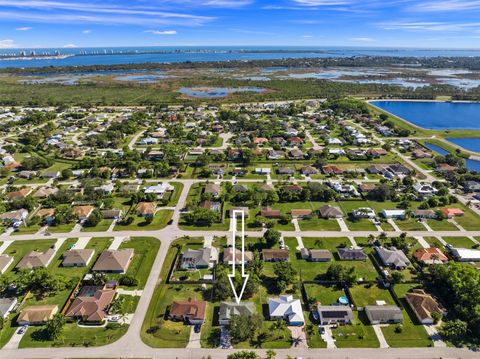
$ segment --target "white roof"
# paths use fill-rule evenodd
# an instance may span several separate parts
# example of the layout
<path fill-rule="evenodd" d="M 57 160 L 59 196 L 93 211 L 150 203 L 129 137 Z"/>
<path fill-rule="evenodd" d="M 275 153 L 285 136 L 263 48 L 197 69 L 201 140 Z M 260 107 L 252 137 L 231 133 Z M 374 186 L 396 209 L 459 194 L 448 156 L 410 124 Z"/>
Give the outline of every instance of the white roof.
<path fill-rule="evenodd" d="M 401 216 L 406 214 L 405 210 L 400 210 L 394 209 L 396 210 L 389 210 L 383 209 L 382 212 L 383 213 L 386 215 L 397 216 Z"/>
<path fill-rule="evenodd" d="M 480 250 L 471 249 L 463 248 L 453 248 L 452 250 L 452 254 L 456 257 L 458 257 L 464 259 L 480 259 Z"/>
<path fill-rule="evenodd" d="M 150 193 L 159 194 L 164 193 L 167 191 L 173 191 L 174 187 L 167 183 L 162 183 L 152 186 L 151 186 L 145 189 L 144 191 L 146 194 Z"/>
<path fill-rule="evenodd" d="M 282 295 L 278 298 L 269 298 L 269 310 L 270 316 L 277 317 L 288 317 L 290 322 L 304 322 L 304 319 L 301 302 L 297 299 L 293 299 L 293 296 L 289 295 Z"/>

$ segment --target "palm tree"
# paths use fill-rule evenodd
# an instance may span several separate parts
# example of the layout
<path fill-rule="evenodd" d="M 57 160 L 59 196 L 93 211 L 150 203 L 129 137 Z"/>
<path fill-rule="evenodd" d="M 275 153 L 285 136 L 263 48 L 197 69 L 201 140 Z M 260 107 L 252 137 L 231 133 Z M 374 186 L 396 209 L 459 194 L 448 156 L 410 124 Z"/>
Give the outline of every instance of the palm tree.
<path fill-rule="evenodd" d="M 271 324 L 270 329 L 273 332 L 282 333 L 282 339 L 283 337 L 283 332 L 286 327 L 286 323 L 282 320 L 281 319 L 277 319 Z"/>
<path fill-rule="evenodd" d="M 435 264 L 437 260 L 441 259 L 440 258 L 438 254 L 436 253 L 432 253 L 430 257 L 430 258 L 433 262 L 433 264 Z"/>

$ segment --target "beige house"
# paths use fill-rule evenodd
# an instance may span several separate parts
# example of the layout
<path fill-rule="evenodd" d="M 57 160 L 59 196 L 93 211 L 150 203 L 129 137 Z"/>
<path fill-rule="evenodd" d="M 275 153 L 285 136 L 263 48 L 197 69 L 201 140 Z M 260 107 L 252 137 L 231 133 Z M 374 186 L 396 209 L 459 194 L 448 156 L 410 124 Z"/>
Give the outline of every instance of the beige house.
<path fill-rule="evenodd" d="M 114 250 L 107 250 L 101 253 L 95 264 L 92 269 L 92 271 L 99 272 L 114 273 L 125 274 L 133 258 L 134 254 L 134 250 L 130 248 L 126 249 Z"/>
<path fill-rule="evenodd" d="M 39 325 L 43 324 L 52 319 L 54 315 L 58 312 L 58 305 L 39 305 L 37 306 L 29 306 L 23 309 L 19 315 L 17 319 L 18 325 Z"/>
<path fill-rule="evenodd" d="M 31 269 L 43 267 L 47 267 L 53 259 L 55 254 L 55 250 L 51 248 L 44 252 L 33 251 L 24 256 L 16 266 L 15 269 Z"/>

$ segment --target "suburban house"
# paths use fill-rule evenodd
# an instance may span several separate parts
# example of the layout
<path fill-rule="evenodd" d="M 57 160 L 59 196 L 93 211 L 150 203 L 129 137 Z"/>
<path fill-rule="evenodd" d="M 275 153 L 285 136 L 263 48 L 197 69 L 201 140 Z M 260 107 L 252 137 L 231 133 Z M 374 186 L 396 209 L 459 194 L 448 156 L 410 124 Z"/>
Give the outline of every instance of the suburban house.
<path fill-rule="evenodd" d="M 17 324 L 21 326 L 26 325 L 39 325 L 44 324 L 48 321 L 52 319 L 54 315 L 58 312 L 58 305 L 38 305 L 36 306 L 28 306 L 23 309 L 20 313 L 17 319 Z"/>
<path fill-rule="evenodd" d="M 171 306 L 169 314 L 169 319 L 176 321 L 182 321 L 187 324 L 192 325 L 203 324 L 205 320 L 205 315 L 207 303 L 204 301 L 199 301 L 191 299 L 184 301 L 174 301 Z"/>
<path fill-rule="evenodd" d="M 87 205 L 85 206 L 75 206 L 72 208 L 73 212 L 79 219 L 80 220 L 86 220 L 91 214 L 95 208 L 94 206 Z"/>
<path fill-rule="evenodd" d="M 146 188 L 144 191 L 145 194 L 155 194 L 159 199 L 163 198 L 166 192 L 173 192 L 175 188 L 171 185 L 167 183 L 162 183 L 160 184 L 154 185 Z"/>
<path fill-rule="evenodd" d="M 360 208 L 352 211 L 351 214 L 354 218 L 367 218 L 372 219 L 376 217 L 376 214 L 374 210 L 370 208 Z"/>
<path fill-rule="evenodd" d="M 151 202 L 141 202 L 137 204 L 136 209 L 137 215 L 144 217 L 154 216 L 157 210 L 157 207 L 155 203 Z"/>
<path fill-rule="evenodd" d="M 289 167 L 280 167 L 277 169 L 277 173 L 280 175 L 284 175 L 293 176 L 295 174 L 295 170 L 293 168 Z"/>
<path fill-rule="evenodd" d="M 456 208 L 441 208 L 439 209 L 447 218 L 451 219 L 458 216 L 462 216 L 464 215 L 464 211 L 460 209 Z"/>
<path fill-rule="evenodd" d="M 47 198 L 51 195 L 55 194 L 59 191 L 58 188 L 53 188 L 41 187 L 43 188 L 38 189 L 36 193 L 34 194 L 33 195 L 34 198 L 43 199 Z"/>
<path fill-rule="evenodd" d="M 310 249 L 309 252 L 309 260 L 313 262 L 327 262 L 331 260 L 332 258 L 331 252 L 329 250 L 315 249 Z"/>
<path fill-rule="evenodd" d="M 189 270 L 197 269 L 208 268 L 216 263 L 218 259 L 218 255 L 217 251 L 212 248 L 203 248 L 198 250 L 194 249 L 188 249 L 183 253 L 181 257 L 180 266 L 182 269 Z"/>
<path fill-rule="evenodd" d="M 315 167 L 309 166 L 305 166 L 301 168 L 300 171 L 302 175 L 307 176 L 318 174 L 319 172 Z"/>
<path fill-rule="evenodd" d="M 417 193 L 418 194 L 425 197 L 430 197 L 436 195 L 438 192 L 438 190 L 434 187 L 428 184 L 424 184 L 418 183 L 414 185 L 413 188 Z"/>
<path fill-rule="evenodd" d="M 474 181 L 466 181 L 464 184 L 464 188 L 466 192 L 480 192 L 480 182 Z"/>
<path fill-rule="evenodd" d="M 263 249 L 262 252 L 262 257 L 264 261 L 269 262 L 275 262 L 288 261 L 289 259 L 289 251 L 286 249 Z"/>
<path fill-rule="evenodd" d="M 438 217 L 436 212 L 435 211 L 430 209 L 426 210 L 417 209 L 412 212 L 412 215 L 416 218 L 432 219 L 436 219 Z"/>
<path fill-rule="evenodd" d="M 365 306 L 364 309 L 368 319 L 372 325 L 381 324 L 386 324 L 401 323 L 403 320 L 403 316 L 402 311 L 399 307 L 392 305 L 372 305 L 370 306 Z"/>
<path fill-rule="evenodd" d="M 53 223 L 55 218 L 55 212 L 56 212 L 54 208 L 41 208 L 36 212 L 34 216 L 42 219 L 42 223 L 49 225 Z"/>
<path fill-rule="evenodd" d="M 17 304 L 17 300 L 14 296 L 13 298 L 0 298 L 0 317 L 4 319 L 6 319 L 8 316 L 13 310 Z"/>
<path fill-rule="evenodd" d="M 219 315 L 219 324 L 223 326 L 228 325 L 232 316 L 235 315 L 251 317 L 254 313 L 254 302 L 242 302 L 238 304 L 233 302 L 223 302 L 220 304 Z"/>
<path fill-rule="evenodd" d="M 424 248 L 417 250 L 414 254 L 414 256 L 418 261 L 423 262 L 427 264 L 435 264 L 444 263 L 448 261 L 448 257 L 438 248 L 434 247 L 429 247 L 431 248 Z"/>
<path fill-rule="evenodd" d="M 33 190 L 31 188 L 27 187 L 21 189 L 20 190 L 7 193 L 6 196 L 9 200 L 21 199 L 25 198 L 32 193 Z"/>
<path fill-rule="evenodd" d="M 340 260 L 347 261 L 366 261 L 368 257 L 362 248 L 338 248 L 337 251 Z"/>
<path fill-rule="evenodd" d="M 225 264 L 229 264 L 229 265 L 233 264 L 233 256 L 235 252 L 235 264 L 240 266 L 242 258 L 242 253 L 239 249 L 235 249 L 235 250 L 231 247 L 229 247 L 224 249 L 223 256 L 223 263 Z M 244 255 L 245 264 L 250 263 L 253 259 L 253 253 L 250 251 L 246 251 L 245 250 Z"/>
<path fill-rule="evenodd" d="M 1 254 L 0 257 L 0 274 L 4 274 L 13 262 L 14 260 L 14 258 L 9 256 L 5 254 Z"/>
<path fill-rule="evenodd" d="M 399 250 L 394 247 L 387 248 L 381 247 L 374 247 L 377 254 L 384 266 L 391 267 L 389 268 L 400 270 L 406 269 L 410 264 L 409 260 L 403 251 Z"/>
<path fill-rule="evenodd" d="M 234 213 L 235 210 L 237 212 L 236 214 L 237 218 L 241 218 L 241 213 L 239 213 L 239 212 L 243 212 L 244 216 L 244 218 L 248 218 L 249 216 L 249 208 L 247 207 L 232 207 L 229 211 L 229 217 L 233 219 Z"/>
<path fill-rule="evenodd" d="M 334 218 L 342 218 L 343 214 L 339 207 L 336 207 L 328 205 L 325 205 L 319 208 L 319 217 L 327 219 Z"/>
<path fill-rule="evenodd" d="M 404 210 L 396 210 L 398 209 L 392 210 L 388 210 L 384 209 L 380 212 L 383 217 L 387 219 L 405 219 L 406 215 L 406 211 Z"/>
<path fill-rule="evenodd" d="M 267 207 L 266 208 L 262 208 L 260 212 L 260 216 L 267 218 L 280 218 L 282 215 L 280 210 L 275 210 L 271 208 Z"/>
<path fill-rule="evenodd" d="M 103 251 L 93 266 L 92 271 L 96 272 L 113 273 L 125 274 L 133 258 L 134 254 L 134 250 L 130 248 L 114 250 L 107 250 Z"/>
<path fill-rule="evenodd" d="M 432 316 L 433 313 L 440 313 L 443 317 L 446 313 L 446 309 L 440 304 L 438 300 L 426 292 L 422 289 L 414 289 L 404 296 L 406 300 L 414 312 L 416 316 L 421 323 L 425 325 L 429 325 L 434 323 L 434 320 Z"/>
<path fill-rule="evenodd" d="M 455 248 L 447 246 L 448 249 L 450 253 L 455 259 L 456 261 L 461 262 L 480 262 L 480 250 L 476 249 L 460 248 Z"/>
<path fill-rule="evenodd" d="M 332 305 L 334 306 L 322 306 L 317 306 L 317 311 L 319 318 L 319 322 L 321 325 L 344 324 L 350 324 L 354 321 L 353 313 L 352 309 L 348 306 Z"/>
<path fill-rule="evenodd" d="M 312 217 L 312 210 L 308 209 L 292 209 L 291 211 L 291 215 L 293 219 L 307 219 Z"/>
<path fill-rule="evenodd" d="M 0 220 L 4 222 L 8 222 L 9 224 L 15 228 L 17 228 L 25 222 L 25 221 L 28 216 L 28 211 L 25 209 L 19 209 L 19 210 L 7 212 L 2 214 L 0 214 Z"/>
<path fill-rule="evenodd" d="M 221 189 L 220 185 L 216 184 L 207 183 L 204 190 L 205 194 L 209 194 L 213 196 L 213 197 L 217 197 L 220 195 Z"/>
<path fill-rule="evenodd" d="M 94 286 L 86 286 L 81 288 L 79 292 L 66 312 L 65 317 L 72 319 L 78 319 L 89 322 L 103 322 L 108 312 L 108 310 L 116 294 L 116 290 L 104 287 Z"/>
<path fill-rule="evenodd" d="M 44 252 L 33 251 L 24 256 L 15 267 L 17 269 L 31 269 L 43 267 L 47 267 L 53 259 L 55 254 L 55 250 L 51 248 Z"/>
<path fill-rule="evenodd" d="M 269 311 L 269 315 L 271 320 L 281 319 L 286 321 L 288 325 L 295 326 L 301 326 L 305 323 L 301 302 L 297 299 L 293 299 L 293 296 L 289 295 L 282 295 L 278 298 L 268 298 Z"/>
<path fill-rule="evenodd" d="M 62 267 L 86 267 L 89 263 L 93 257 L 95 252 L 94 249 L 72 249 L 67 251 L 63 254 Z"/>
<path fill-rule="evenodd" d="M 123 214 L 123 210 L 111 209 L 109 210 L 102 210 L 101 213 L 103 219 L 112 220 L 118 220 L 122 218 Z"/>

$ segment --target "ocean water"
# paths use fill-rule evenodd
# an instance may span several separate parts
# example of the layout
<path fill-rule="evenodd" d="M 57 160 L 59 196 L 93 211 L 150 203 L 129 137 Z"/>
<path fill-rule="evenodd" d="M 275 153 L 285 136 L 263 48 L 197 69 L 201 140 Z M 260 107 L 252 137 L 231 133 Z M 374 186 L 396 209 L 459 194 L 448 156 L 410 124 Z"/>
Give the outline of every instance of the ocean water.
<path fill-rule="evenodd" d="M 194 62 L 205 61 L 252 60 L 293 58 L 316 58 L 339 57 L 368 56 L 415 57 L 462 56 L 480 56 L 480 50 L 407 49 L 338 47 L 271 47 L 266 46 L 262 47 L 141 47 L 107 48 L 43 49 L 34 49 L 36 54 L 53 53 L 57 51 L 62 55 L 69 55 L 68 57 L 56 59 L 48 58 L 0 60 L 0 68 L 13 67 L 17 68 L 30 67 L 61 66 L 109 65 L 118 64 L 145 63 L 149 62 L 156 63 L 170 63 L 190 61 Z M 16 54 L 24 50 L 29 54 L 32 50 L 22 49 L 1 49 L 0 54 Z"/>
<path fill-rule="evenodd" d="M 480 103 L 425 102 L 417 101 L 371 101 L 372 104 L 392 114 L 423 128 L 443 130 L 454 129 L 480 129 Z"/>

